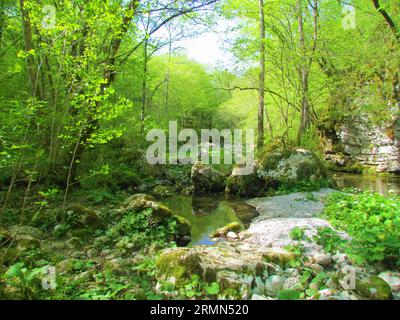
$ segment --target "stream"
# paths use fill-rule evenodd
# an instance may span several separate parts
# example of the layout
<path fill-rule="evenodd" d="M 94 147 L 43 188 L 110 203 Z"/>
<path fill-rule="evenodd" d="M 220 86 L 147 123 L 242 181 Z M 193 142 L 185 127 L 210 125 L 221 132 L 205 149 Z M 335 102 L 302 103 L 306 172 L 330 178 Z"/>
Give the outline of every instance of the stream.
<path fill-rule="evenodd" d="M 247 228 L 253 218 L 258 215 L 255 209 L 244 203 L 244 200 L 227 200 L 223 194 L 210 197 L 195 197 L 175 196 L 165 199 L 164 202 L 173 212 L 186 218 L 192 223 L 192 227 L 191 231 L 192 239 L 190 245 L 211 245 L 215 243 L 209 238 L 209 233 L 232 222 L 237 222 L 241 223 L 243 227 Z M 338 172 L 332 172 L 332 178 L 336 183 L 338 188 L 350 187 L 365 190 L 369 190 L 385 194 L 392 192 L 400 195 L 400 176 L 390 176 L 368 175 L 353 174 Z"/>

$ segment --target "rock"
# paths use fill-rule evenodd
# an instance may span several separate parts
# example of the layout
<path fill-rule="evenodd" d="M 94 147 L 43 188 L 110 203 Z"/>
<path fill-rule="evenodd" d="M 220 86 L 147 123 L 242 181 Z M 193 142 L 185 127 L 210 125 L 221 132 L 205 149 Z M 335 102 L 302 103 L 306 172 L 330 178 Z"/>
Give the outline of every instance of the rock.
<path fill-rule="evenodd" d="M 216 230 L 210 234 L 210 238 L 214 238 L 226 236 L 229 232 L 238 232 L 241 230 L 241 226 L 240 223 L 237 222 L 233 222 L 223 227 Z"/>
<path fill-rule="evenodd" d="M 227 238 L 233 240 L 234 240 L 238 239 L 238 235 L 234 232 L 231 231 L 227 233 Z"/>
<path fill-rule="evenodd" d="M 21 225 L 13 225 L 15 226 L 11 226 L 9 229 L 10 232 L 13 237 L 17 235 L 27 235 L 39 240 L 44 238 L 44 233 L 39 229 L 34 227 Z"/>
<path fill-rule="evenodd" d="M 107 236 L 102 236 L 95 238 L 94 243 L 93 241 L 94 246 L 98 248 L 98 249 L 102 249 L 103 247 L 108 245 L 109 243 L 110 245 L 111 239 Z"/>
<path fill-rule="evenodd" d="M 194 194 L 205 194 L 219 192 L 224 190 L 225 188 L 224 178 L 222 174 L 213 169 L 212 166 L 203 164 L 202 162 L 198 162 L 193 165 L 191 172 L 191 179 L 193 184 L 194 190 Z"/>
<path fill-rule="evenodd" d="M 181 283 L 186 280 L 191 278 L 192 275 L 196 274 L 200 276 L 204 277 L 204 271 L 200 263 L 200 256 L 195 252 L 185 249 L 176 249 L 163 252 L 156 261 L 157 279 L 162 280 L 174 279 L 175 284 Z"/>
<path fill-rule="evenodd" d="M 89 271 L 85 271 L 73 277 L 74 281 L 76 281 L 80 283 L 88 282 L 93 280 L 93 276 L 91 272 Z"/>
<path fill-rule="evenodd" d="M 84 261 L 76 258 L 68 258 L 66 259 L 61 261 L 57 264 L 56 269 L 57 272 L 64 273 L 64 274 L 79 270 L 80 266 L 83 262 Z"/>
<path fill-rule="evenodd" d="M 188 197 L 193 195 L 194 193 L 194 187 L 192 186 L 193 187 L 188 187 L 184 188 L 181 190 L 181 194 L 184 196 L 187 196 Z"/>
<path fill-rule="evenodd" d="M 190 235 L 191 227 L 191 222 L 186 219 L 183 217 L 178 215 L 174 215 L 173 218 L 176 222 L 176 226 L 177 234 L 181 236 Z"/>
<path fill-rule="evenodd" d="M 284 281 L 284 280 L 282 277 L 275 275 L 268 278 L 265 283 L 265 291 L 268 296 L 276 296 L 278 292 L 282 289 Z"/>
<path fill-rule="evenodd" d="M 153 193 L 156 197 L 164 198 L 165 197 L 169 197 L 173 195 L 174 193 L 174 191 L 172 187 L 170 186 L 159 185 L 155 187 L 154 186 Z"/>
<path fill-rule="evenodd" d="M 243 223 L 245 227 L 248 227 L 253 220 L 255 218 L 260 214 L 252 207 L 246 204 L 241 201 L 234 201 L 230 200 L 230 206 L 234 212 L 237 218 Z"/>
<path fill-rule="evenodd" d="M 162 281 L 172 278 L 178 283 L 183 283 L 188 280 L 190 280 L 192 275 L 196 274 L 201 277 L 204 281 L 216 281 L 229 287 L 236 286 L 236 287 L 249 286 L 247 279 L 250 276 L 254 277 L 261 276 L 266 272 L 270 274 L 277 272 L 289 262 L 295 256 L 284 249 L 274 248 L 266 248 L 246 243 L 236 242 L 222 242 L 211 246 L 197 246 L 189 248 L 183 248 L 167 249 L 162 251 L 156 264 L 157 276 L 157 280 Z"/>
<path fill-rule="evenodd" d="M 72 249 L 77 249 L 81 247 L 83 243 L 82 242 L 78 237 L 73 237 L 67 240 L 67 246 Z"/>
<path fill-rule="evenodd" d="M 400 273 L 387 271 L 388 272 L 382 272 L 377 276 L 381 278 L 390 285 L 392 291 L 398 293 L 396 292 L 400 292 Z"/>
<path fill-rule="evenodd" d="M 280 147 L 273 150 L 264 150 L 263 155 L 258 159 L 259 163 L 259 168 L 257 173 L 259 177 L 264 179 L 267 185 L 272 186 L 276 186 L 282 184 L 287 184 L 294 183 L 300 180 L 315 180 L 327 178 L 327 171 L 321 160 L 311 151 L 303 149 L 292 149 L 282 150 Z"/>
<path fill-rule="evenodd" d="M 331 257 L 327 254 L 319 253 L 321 254 L 316 254 L 312 257 L 312 261 L 315 263 L 324 267 L 329 267 L 327 266 L 331 265 L 332 261 Z"/>
<path fill-rule="evenodd" d="M 265 296 L 254 294 L 253 294 L 251 298 L 251 300 L 268 300 Z"/>
<path fill-rule="evenodd" d="M 94 230 L 99 229 L 103 227 L 103 222 L 101 218 L 97 214 L 94 210 L 90 209 L 80 205 L 72 205 L 67 208 L 64 214 L 64 219 L 65 223 L 67 223 L 70 228 L 75 229 L 82 229 L 86 228 L 87 229 Z"/>
<path fill-rule="evenodd" d="M 120 276 L 128 274 L 131 267 L 131 265 L 130 261 L 125 259 L 115 258 L 104 262 L 103 269 L 106 273 L 109 273 Z"/>
<path fill-rule="evenodd" d="M 247 231 L 248 237 L 242 241 L 255 244 L 261 246 L 270 247 L 274 246 L 283 248 L 288 245 L 294 243 L 290 236 L 290 233 L 293 228 L 298 227 L 305 230 L 305 235 L 311 239 L 318 232 L 318 228 L 323 227 L 332 227 L 326 220 L 314 218 L 280 218 L 260 220 L 257 219 L 252 223 Z M 307 252 L 314 253 L 321 252 L 322 248 L 315 243 L 303 240 L 302 242 Z"/>
<path fill-rule="evenodd" d="M 150 195 L 139 193 L 131 196 L 126 200 L 125 201 L 123 205 L 126 208 L 131 208 L 135 210 L 137 206 L 140 208 L 142 202 L 147 201 L 156 201 L 154 197 Z"/>
<path fill-rule="evenodd" d="M 366 279 L 356 279 L 356 291 L 361 297 L 373 300 L 390 300 L 393 298 L 391 288 L 387 282 L 381 278 L 377 276 L 371 276 Z"/>
<path fill-rule="evenodd" d="M 325 207 L 322 201 L 326 196 L 336 191 L 332 189 L 321 189 L 320 191 L 312 193 L 314 199 L 319 201 L 309 201 L 306 193 L 291 193 L 291 194 L 275 196 L 271 197 L 257 198 L 249 200 L 246 203 L 255 208 L 260 214 L 254 221 L 264 220 L 270 218 L 308 218 L 315 217 L 321 213 Z"/>
<path fill-rule="evenodd" d="M 99 252 L 94 248 L 90 248 L 92 249 L 89 249 L 86 253 L 87 256 L 92 259 L 98 256 Z"/>
<path fill-rule="evenodd" d="M 15 241 L 18 249 L 22 251 L 35 249 L 40 247 L 40 241 L 37 239 L 29 235 L 18 235 L 15 237 Z"/>
<path fill-rule="evenodd" d="M 47 228 L 52 227 L 61 219 L 62 214 L 62 210 L 58 208 L 56 209 L 47 209 L 38 211 L 32 218 L 32 222 L 34 226 L 43 228 L 43 227 Z"/>
<path fill-rule="evenodd" d="M 257 167 L 254 166 L 253 173 L 246 175 L 241 175 L 237 169 L 239 168 L 235 168 L 232 173 L 227 179 L 226 184 L 225 193 L 229 195 L 233 195 L 237 197 L 248 197 L 261 195 L 265 191 L 266 185 L 265 180 L 259 177 L 257 173 Z"/>
<path fill-rule="evenodd" d="M 147 209 L 151 209 L 151 215 L 155 223 L 159 223 L 167 219 L 172 217 L 173 215 L 170 209 L 163 205 L 150 199 L 155 199 L 149 196 L 143 194 L 139 194 L 131 197 L 131 200 L 126 207 L 123 214 L 130 214 L 134 212 L 140 212 Z"/>
<path fill-rule="evenodd" d="M 325 139 L 328 143 L 332 144 L 333 153 L 326 155 L 326 159 L 334 165 L 346 165 L 345 170 L 349 167 L 355 166 L 362 167 L 369 167 L 378 172 L 389 172 L 396 173 L 400 172 L 400 119 L 387 121 L 381 121 L 378 125 L 369 115 L 360 112 L 356 115 L 348 116 L 343 119 L 340 124 L 335 124 L 334 128 L 329 128 L 330 136 Z M 339 167 L 340 171 L 344 168 Z"/>

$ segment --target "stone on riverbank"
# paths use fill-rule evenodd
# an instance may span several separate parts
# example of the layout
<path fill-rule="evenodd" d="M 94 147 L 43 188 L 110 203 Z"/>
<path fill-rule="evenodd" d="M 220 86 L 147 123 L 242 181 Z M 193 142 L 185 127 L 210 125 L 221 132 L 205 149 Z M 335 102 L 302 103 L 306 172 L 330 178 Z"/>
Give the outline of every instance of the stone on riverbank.
<path fill-rule="evenodd" d="M 225 189 L 225 180 L 223 175 L 217 171 L 212 168 L 212 166 L 204 164 L 202 162 L 198 162 L 193 165 L 191 172 L 191 178 L 194 188 L 194 194 L 203 194 L 219 192 Z"/>

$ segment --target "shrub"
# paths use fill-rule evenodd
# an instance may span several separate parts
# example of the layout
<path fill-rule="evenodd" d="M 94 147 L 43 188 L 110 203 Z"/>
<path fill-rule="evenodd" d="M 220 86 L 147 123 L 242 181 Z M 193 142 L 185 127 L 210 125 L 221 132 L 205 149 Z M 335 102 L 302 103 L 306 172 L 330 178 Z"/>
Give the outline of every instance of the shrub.
<path fill-rule="evenodd" d="M 380 194 L 368 192 L 364 192 L 357 194 L 335 193 L 330 196 L 324 213 L 333 225 L 344 230 L 352 236 L 352 240 L 347 249 L 350 256 L 356 263 L 375 262 L 391 259 L 395 259 L 398 264 L 399 260 L 400 240 L 400 198 L 397 196 L 385 196 Z"/>

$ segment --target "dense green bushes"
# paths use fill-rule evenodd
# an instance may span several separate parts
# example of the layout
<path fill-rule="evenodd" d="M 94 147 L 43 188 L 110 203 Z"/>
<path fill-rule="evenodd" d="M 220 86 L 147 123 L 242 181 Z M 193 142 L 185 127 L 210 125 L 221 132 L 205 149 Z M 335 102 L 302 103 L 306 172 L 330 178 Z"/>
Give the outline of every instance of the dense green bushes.
<path fill-rule="evenodd" d="M 400 250 L 400 198 L 397 196 L 385 196 L 380 194 L 368 192 L 355 194 L 335 193 L 329 197 L 327 206 L 324 213 L 334 226 L 344 230 L 353 238 L 350 244 L 346 246 L 346 250 L 354 260 L 359 263 L 383 261 L 391 264 L 395 263 L 400 264 L 399 254 Z"/>

